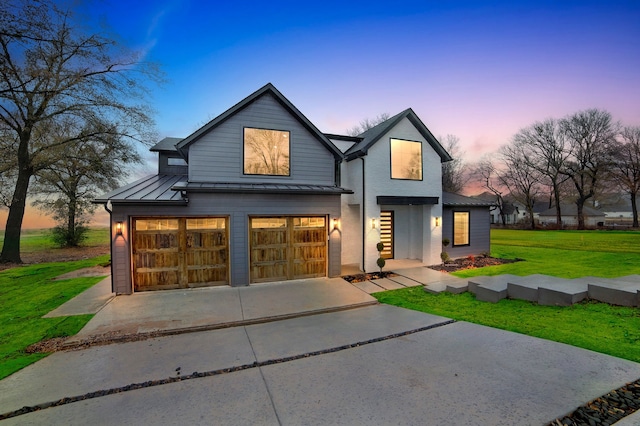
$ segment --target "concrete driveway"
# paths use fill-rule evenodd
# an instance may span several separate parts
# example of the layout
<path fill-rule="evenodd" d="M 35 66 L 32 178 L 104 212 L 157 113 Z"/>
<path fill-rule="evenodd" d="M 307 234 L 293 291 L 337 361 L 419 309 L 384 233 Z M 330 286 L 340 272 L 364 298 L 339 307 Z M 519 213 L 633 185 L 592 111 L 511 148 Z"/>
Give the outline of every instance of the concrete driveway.
<path fill-rule="evenodd" d="M 53 354 L 0 382 L 0 414 L 39 405 L 40 410 L 6 419 L 2 424 L 206 424 L 253 425 L 376 424 L 529 425 L 544 424 L 597 397 L 640 377 L 640 364 L 536 338 L 385 305 L 370 305 L 351 309 L 207 331 L 195 332 Z"/>

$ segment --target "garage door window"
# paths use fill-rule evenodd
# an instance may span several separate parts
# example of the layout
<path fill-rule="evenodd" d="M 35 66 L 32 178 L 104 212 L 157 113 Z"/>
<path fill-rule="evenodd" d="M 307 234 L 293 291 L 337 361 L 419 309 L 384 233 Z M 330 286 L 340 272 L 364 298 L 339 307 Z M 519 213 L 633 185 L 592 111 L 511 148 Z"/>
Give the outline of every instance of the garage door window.
<path fill-rule="evenodd" d="M 228 251 L 227 218 L 222 217 L 214 218 L 137 218 L 133 220 L 133 234 L 132 255 L 134 274 L 134 285 L 135 291 L 170 289 L 228 284 Z"/>
<path fill-rule="evenodd" d="M 327 234 L 325 217 L 256 217 L 250 219 L 250 266 L 251 282 L 281 281 L 295 279 L 326 276 L 326 246 Z"/>

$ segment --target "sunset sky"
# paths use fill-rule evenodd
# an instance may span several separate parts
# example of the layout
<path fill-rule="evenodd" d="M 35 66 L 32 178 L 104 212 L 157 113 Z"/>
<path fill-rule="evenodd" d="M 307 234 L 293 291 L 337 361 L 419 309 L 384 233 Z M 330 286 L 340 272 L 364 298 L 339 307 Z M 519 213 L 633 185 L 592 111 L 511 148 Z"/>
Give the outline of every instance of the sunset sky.
<path fill-rule="evenodd" d="M 343 133 L 363 119 L 387 112 L 393 115 L 411 106 L 435 136 L 458 135 L 469 162 L 495 150 L 521 128 L 548 117 L 560 117 L 590 107 L 606 109 L 625 125 L 640 125 L 640 1 L 402 1 L 390 2 L 362 1 L 327 1 L 317 2 L 283 1 L 257 2 L 161 0 L 103 1 L 82 6 L 87 25 L 105 22 L 131 47 L 145 51 L 146 59 L 161 63 L 169 83 L 155 90 L 152 102 L 156 110 L 159 136 L 183 137 L 270 81 L 323 132 Z M 145 170 L 152 173 L 155 165 L 150 163 Z"/>

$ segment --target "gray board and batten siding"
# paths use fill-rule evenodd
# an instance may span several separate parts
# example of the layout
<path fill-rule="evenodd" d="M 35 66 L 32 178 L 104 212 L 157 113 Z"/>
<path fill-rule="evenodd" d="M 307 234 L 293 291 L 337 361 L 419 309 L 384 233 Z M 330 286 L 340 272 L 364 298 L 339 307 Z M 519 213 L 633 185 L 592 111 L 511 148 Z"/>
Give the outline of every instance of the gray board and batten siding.
<path fill-rule="evenodd" d="M 335 185 L 335 159 L 333 154 L 324 146 L 293 116 L 279 103 L 271 93 L 265 93 L 251 103 L 193 142 L 189 147 L 189 182 L 270 183 L 328 185 Z M 286 131 L 290 132 L 290 176 L 243 175 L 243 132 L 246 127 Z"/>
<path fill-rule="evenodd" d="M 451 258 L 456 258 L 487 253 L 490 251 L 490 217 L 489 209 L 492 204 L 478 200 L 473 198 L 447 192 L 443 192 L 443 203 L 442 238 L 448 238 L 451 242 L 445 249 Z M 454 237 L 453 239 L 454 212 L 469 212 L 469 245 L 453 246 Z"/>
<path fill-rule="evenodd" d="M 128 224 L 126 229 L 130 230 L 131 218 L 138 217 L 229 217 L 229 261 L 230 267 L 229 286 L 244 286 L 250 284 L 249 261 L 249 217 L 262 216 L 322 216 L 327 218 L 328 242 L 328 259 L 327 272 L 328 276 L 339 276 L 341 266 L 341 255 L 340 232 L 330 227 L 331 219 L 340 217 L 340 195 L 254 194 L 212 193 L 189 193 L 189 203 L 183 206 L 169 206 L 125 204 L 113 204 L 112 220 L 116 222 L 121 221 Z M 115 286 L 114 291 L 118 294 L 132 293 L 130 233 L 126 232 L 121 238 L 115 237 L 112 270 Z"/>

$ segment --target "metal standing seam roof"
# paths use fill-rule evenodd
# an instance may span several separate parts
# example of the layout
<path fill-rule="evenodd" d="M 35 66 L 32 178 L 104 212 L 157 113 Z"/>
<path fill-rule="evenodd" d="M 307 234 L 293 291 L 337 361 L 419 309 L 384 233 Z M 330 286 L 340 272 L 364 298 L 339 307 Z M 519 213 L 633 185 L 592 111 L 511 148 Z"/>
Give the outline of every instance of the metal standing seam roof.
<path fill-rule="evenodd" d="M 495 205 L 495 203 L 484 200 L 479 199 L 465 196 L 458 194 L 443 191 L 442 196 L 442 201 L 444 206 L 455 207 L 455 206 L 462 207 L 490 207 Z"/>
<path fill-rule="evenodd" d="M 176 184 L 187 179 L 187 175 L 168 175 L 161 174 L 148 176 L 96 198 L 93 203 L 106 203 L 110 201 L 113 203 L 145 203 L 172 204 L 187 205 L 187 200 L 183 198 L 180 192 L 173 189 Z"/>
<path fill-rule="evenodd" d="M 275 194 L 280 193 L 284 194 L 315 195 L 329 195 L 350 194 L 354 192 L 344 188 L 333 186 L 298 184 L 270 183 L 231 183 L 209 182 L 191 182 L 181 181 L 174 185 L 172 189 L 179 191 L 196 192 L 221 193 L 266 193 Z"/>

